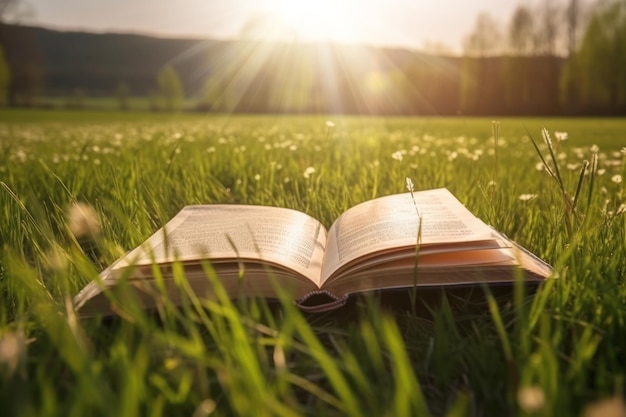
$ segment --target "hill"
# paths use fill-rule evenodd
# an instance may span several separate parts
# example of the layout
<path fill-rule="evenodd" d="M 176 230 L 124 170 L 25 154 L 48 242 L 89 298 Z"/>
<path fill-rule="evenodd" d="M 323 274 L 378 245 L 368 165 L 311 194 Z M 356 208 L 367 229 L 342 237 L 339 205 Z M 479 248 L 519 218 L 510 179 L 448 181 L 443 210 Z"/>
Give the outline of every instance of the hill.
<path fill-rule="evenodd" d="M 171 64 L 179 74 L 187 96 L 198 99 L 204 109 L 245 112 L 399 114 L 551 114 L 559 114 L 558 83 L 563 60 L 559 58 L 497 58 L 475 59 L 429 55 L 409 50 L 350 45 L 274 43 L 257 41 L 226 41 L 195 39 L 170 39 L 130 34 L 102 34 L 58 31 L 37 27 L 3 25 L 0 29 L 0 39 L 13 75 L 11 98 L 12 104 L 30 104 L 36 96 L 67 96 L 77 91 L 90 96 L 112 96 L 119 83 L 128 84 L 132 95 L 147 96 L 156 92 L 156 76 L 164 65 Z"/>
<path fill-rule="evenodd" d="M 99 95 L 110 95 L 120 81 L 127 82 L 135 94 L 144 95 L 155 86 L 155 76 L 159 69 L 169 63 L 175 64 L 183 79 L 188 80 L 199 76 L 196 71 L 207 63 L 206 51 L 226 46 L 228 42 L 210 41 L 194 39 L 169 39 L 129 34 L 101 34 L 78 32 L 65 32 L 36 27 L 3 25 L 0 34 L 6 57 L 16 76 L 28 68 L 38 67 L 46 94 L 55 95 L 64 95 L 77 88 L 83 89 L 90 94 Z M 194 83 L 188 82 L 187 86 L 191 89 Z"/>

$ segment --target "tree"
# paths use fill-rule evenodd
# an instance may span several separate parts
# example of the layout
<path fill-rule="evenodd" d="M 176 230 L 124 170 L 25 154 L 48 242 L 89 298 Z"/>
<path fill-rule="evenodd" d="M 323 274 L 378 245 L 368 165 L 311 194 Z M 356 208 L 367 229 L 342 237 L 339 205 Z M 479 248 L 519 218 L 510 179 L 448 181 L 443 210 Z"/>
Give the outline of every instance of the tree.
<path fill-rule="evenodd" d="M 160 96 L 163 102 L 163 108 L 167 111 L 179 111 L 182 107 L 184 99 L 184 93 L 180 79 L 175 69 L 170 65 L 166 65 L 160 72 L 157 79 L 158 83 Z"/>
<path fill-rule="evenodd" d="M 121 81 L 117 86 L 115 92 L 115 96 L 117 100 L 119 109 L 125 111 L 129 109 L 129 104 L 130 90 L 127 84 Z"/>
<path fill-rule="evenodd" d="M 9 99 L 9 90 L 11 78 L 10 70 L 8 65 L 4 57 L 4 53 L 1 44 L 0 47 L 0 106 L 7 104 Z"/>
<path fill-rule="evenodd" d="M 558 5 L 552 0 L 543 0 L 542 4 L 537 11 L 537 16 L 539 17 L 535 31 L 535 52 L 544 55 L 552 56 L 557 54 L 557 43 L 560 33 L 560 28 L 559 23 L 561 20 L 561 11 Z"/>
<path fill-rule="evenodd" d="M 216 75 L 214 75 L 207 78 L 204 88 L 204 101 L 203 105 L 206 110 L 215 111 L 221 111 L 225 109 L 224 103 L 225 99 L 224 94 L 224 88 L 222 80 Z"/>
<path fill-rule="evenodd" d="M 0 46 L 3 50 L 10 76 L 7 82 L 8 91 L 5 93 L 0 85 L 0 103 L 6 96 L 9 105 L 14 106 L 20 104 L 31 105 L 35 103 L 37 95 L 41 94 L 43 90 L 43 71 L 37 48 L 32 48 L 32 39 L 10 39 L 5 30 L 5 23 L 18 23 L 23 19 L 34 14 L 31 6 L 25 0 L 0 0 Z M 16 58 L 15 48 L 9 48 L 9 39 L 13 45 L 19 45 L 17 49 L 28 52 Z M 2 72 L 0 68 L 0 78 Z"/>
<path fill-rule="evenodd" d="M 67 98 L 66 96 L 66 101 L 65 106 L 69 109 L 82 109 L 86 108 L 86 103 L 85 101 L 86 97 L 86 93 L 84 89 L 78 88 L 74 88 L 71 93 Z"/>
<path fill-rule="evenodd" d="M 0 0 L 0 23 L 4 23 L 8 21 L 18 21 L 24 17 L 29 16 L 33 14 L 32 8 L 28 4 L 21 0 Z"/>
<path fill-rule="evenodd" d="M 490 14 L 482 11 L 477 17 L 474 27 L 471 33 L 465 37 L 464 47 L 466 55 L 475 56 L 489 56 L 494 55 L 500 52 L 502 41 L 502 34 L 499 26 L 495 19 Z"/>
<path fill-rule="evenodd" d="M 566 10 L 567 33 L 568 47 L 568 56 L 572 56 L 575 50 L 576 46 L 577 36 L 577 32 L 579 20 L 580 8 L 579 0 L 570 0 Z"/>
<path fill-rule="evenodd" d="M 568 64 L 568 75 L 580 90 L 581 98 L 586 106 L 600 110 L 612 112 L 622 111 L 626 109 L 626 5 L 623 0 L 612 0 L 599 5 L 586 30 L 579 52 Z"/>
<path fill-rule="evenodd" d="M 527 6 L 520 5 L 516 9 L 511 20 L 509 27 L 508 39 L 509 47 L 514 54 L 521 55 L 527 55 L 531 53 L 533 48 L 533 35 L 534 25 L 532 12 Z"/>

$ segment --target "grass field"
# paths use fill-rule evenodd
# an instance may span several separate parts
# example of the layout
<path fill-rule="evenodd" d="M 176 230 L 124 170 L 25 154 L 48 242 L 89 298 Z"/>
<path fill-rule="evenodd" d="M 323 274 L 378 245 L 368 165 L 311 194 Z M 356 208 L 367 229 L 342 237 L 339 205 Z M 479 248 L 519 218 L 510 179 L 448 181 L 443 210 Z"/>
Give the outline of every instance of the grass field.
<path fill-rule="evenodd" d="M 501 119 L 496 149 L 491 118 L 397 118 L 159 115 L 145 114 L 0 111 L 0 415 L 116 415 L 246 415 L 446 415 L 453 416 L 512 415 L 567 416 L 598 412 L 599 407 L 622 408 L 626 370 L 626 223 L 625 166 L 626 119 Z M 279 309 L 262 302 L 209 302 L 193 298 L 182 308 L 167 307 L 152 317 L 132 309 L 124 318 L 106 322 L 76 319 L 70 298 L 106 266 L 144 240 L 187 204 L 234 203 L 274 205 L 302 210 L 329 225 L 343 210 L 371 198 L 405 191 L 405 177 L 411 177 L 417 190 L 446 186 L 479 217 L 555 266 L 555 277 L 532 297 L 516 291 L 508 297 L 487 295 L 476 301 L 446 296 L 437 304 L 392 312 L 372 299 L 360 299 L 344 311 L 306 317 L 286 300 Z M 75 202 L 90 204 L 97 214 L 101 230 L 93 241 L 74 238 L 69 212 Z M 531 133 L 545 157 L 550 151 L 541 138 L 542 126 L 551 132 L 562 186 L 548 174 L 524 129 Z M 597 158 L 585 171 L 577 194 L 581 168 Z M 556 132 L 568 132 L 568 140 L 558 142 Z M 578 194 L 575 207 L 564 201 L 563 190 L 570 200 Z"/>

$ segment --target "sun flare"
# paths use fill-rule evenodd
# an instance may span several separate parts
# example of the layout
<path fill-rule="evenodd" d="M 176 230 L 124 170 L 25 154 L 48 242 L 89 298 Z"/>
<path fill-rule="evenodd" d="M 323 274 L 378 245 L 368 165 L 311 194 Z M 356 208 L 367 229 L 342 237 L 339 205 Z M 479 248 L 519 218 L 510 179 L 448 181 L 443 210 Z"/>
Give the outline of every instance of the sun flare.
<path fill-rule="evenodd" d="M 351 41 L 356 39 L 356 26 L 352 23 L 358 20 L 358 2 L 353 0 L 275 0 L 270 3 L 268 11 L 283 24 L 296 33 L 301 40 Z"/>

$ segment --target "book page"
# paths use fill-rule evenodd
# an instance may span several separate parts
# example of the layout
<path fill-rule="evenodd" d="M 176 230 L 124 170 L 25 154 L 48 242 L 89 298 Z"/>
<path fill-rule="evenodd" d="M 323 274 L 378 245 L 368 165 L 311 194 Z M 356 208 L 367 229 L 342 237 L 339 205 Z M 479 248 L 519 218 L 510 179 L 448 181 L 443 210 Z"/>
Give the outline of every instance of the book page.
<path fill-rule="evenodd" d="M 201 205 L 186 207 L 141 246 L 126 256 L 115 268 L 119 269 L 132 265 L 151 265 L 153 257 L 156 263 L 165 263 L 177 260 L 185 261 L 214 260 L 232 260 L 235 265 L 238 260 L 257 260 L 281 265 L 291 269 L 313 281 L 317 285 L 319 284 L 322 260 L 324 255 L 327 232 L 319 221 L 301 212 L 283 208 L 259 206 L 233 205 Z"/>
<path fill-rule="evenodd" d="M 322 284 L 338 269 L 364 255 L 379 251 L 412 246 L 416 246 L 419 222 L 416 205 L 422 218 L 421 246 L 438 244 L 487 240 L 492 238 L 491 229 L 462 205 L 447 189 L 436 189 L 414 193 L 415 205 L 410 193 L 401 194 L 383 197 L 362 203 L 346 211 L 332 225 L 328 233 L 327 251 L 322 272 Z"/>

